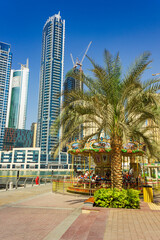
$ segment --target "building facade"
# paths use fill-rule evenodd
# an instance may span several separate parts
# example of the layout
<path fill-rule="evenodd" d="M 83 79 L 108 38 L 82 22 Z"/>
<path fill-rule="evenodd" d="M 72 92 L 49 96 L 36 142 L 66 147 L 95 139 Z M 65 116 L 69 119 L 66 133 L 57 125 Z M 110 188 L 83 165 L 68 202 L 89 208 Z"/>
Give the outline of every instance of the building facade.
<path fill-rule="evenodd" d="M 19 148 L 24 147 L 24 148 L 28 147 L 32 147 L 33 145 L 33 131 L 31 130 L 18 129 L 10 128 L 5 128 L 3 144 L 3 150 L 8 151 L 10 151 L 14 148 Z"/>
<path fill-rule="evenodd" d="M 28 93 L 28 89 L 29 73 L 28 58 L 27 61 L 26 65 L 22 65 L 21 63 L 21 69 L 19 70 L 11 70 L 10 87 L 9 92 L 8 105 L 7 112 L 6 127 L 10 128 L 21 129 L 25 129 L 26 123 L 27 100 Z"/>
<path fill-rule="evenodd" d="M 49 18 L 46 22 L 43 29 L 42 40 L 41 70 L 40 76 L 39 99 L 38 111 L 37 132 L 37 147 L 41 147 L 41 161 L 47 164 L 54 159 L 51 156 L 51 151 L 53 147 L 57 144 L 59 140 L 59 136 L 50 136 L 50 128 L 53 122 L 59 115 L 62 101 L 61 97 L 59 95 L 62 90 L 63 79 L 64 57 L 65 28 L 65 20 L 61 19 L 60 12 Z"/>
<path fill-rule="evenodd" d="M 63 90 L 65 94 L 66 93 L 76 90 L 83 90 L 83 83 L 77 79 L 76 79 L 72 77 L 66 77 L 66 78 L 63 85 Z M 73 138 L 74 141 L 75 138 L 80 139 L 83 137 L 83 126 L 79 127 L 81 128 L 81 132 L 80 133 L 75 135 Z M 75 71 L 73 72 L 78 73 L 79 71 L 79 69 L 74 69 L 70 71 L 67 73 L 67 75 L 71 73 L 70 72 Z M 67 96 L 64 94 L 64 102 L 67 101 Z"/>
<path fill-rule="evenodd" d="M 0 151 L 0 169 L 6 169 L 4 168 L 11 169 L 40 169 L 40 148 L 13 148 L 12 151 Z"/>
<path fill-rule="evenodd" d="M 63 89 L 65 92 L 69 92 L 73 90 L 81 90 L 79 89 L 83 90 L 83 83 L 77 79 L 68 76 L 68 78 L 67 76 L 64 82 Z M 77 73 L 78 74 L 80 70 L 78 69 L 74 69 L 70 71 L 66 74 L 68 75 L 74 71 L 74 73 Z"/>
<path fill-rule="evenodd" d="M 0 42 L 0 150 L 2 150 L 3 145 L 4 131 L 6 124 L 7 108 L 9 91 L 10 79 L 11 65 L 12 61 L 12 57 L 11 48 L 9 44 L 4 43 Z"/>

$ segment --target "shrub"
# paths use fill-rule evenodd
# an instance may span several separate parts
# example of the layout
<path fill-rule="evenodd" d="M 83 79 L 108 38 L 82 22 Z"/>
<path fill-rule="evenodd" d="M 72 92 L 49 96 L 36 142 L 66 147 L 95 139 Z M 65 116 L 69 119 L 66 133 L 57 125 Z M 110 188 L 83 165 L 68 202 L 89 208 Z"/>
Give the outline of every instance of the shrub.
<path fill-rule="evenodd" d="M 133 189 L 129 189 L 125 190 L 125 189 L 120 190 L 115 188 L 116 189 L 109 189 L 101 188 L 94 193 L 95 204 L 94 205 L 99 207 L 112 208 L 125 208 L 136 209 L 140 207 L 139 191 Z"/>

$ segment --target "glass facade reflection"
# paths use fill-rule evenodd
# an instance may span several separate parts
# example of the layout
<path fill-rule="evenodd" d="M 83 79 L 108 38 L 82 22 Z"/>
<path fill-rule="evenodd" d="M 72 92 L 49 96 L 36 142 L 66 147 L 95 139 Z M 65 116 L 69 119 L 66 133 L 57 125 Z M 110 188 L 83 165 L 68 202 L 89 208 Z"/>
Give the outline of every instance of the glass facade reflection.
<path fill-rule="evenodd" d="M 12 61 L 12 57 L 11 48 L 9 44 L 4 43 L 0 42 L 0 150 L 2 149 L 3 145 L 4 131 L 6 124 L 7 109 L 8 99 L 9 90 L 10 80 L 11 65 Z"/>
<path fill-rule="evenodd" d="M 32 147 L 33 145 L 33 131 L 31 130 L 18 129 L 10 128 L 5 128 L 4 138 L 3 145 L 3 150 L 9 151 L 13 149 L 13 148 L 28 147 Z"/>
<path fill-rule="evenodd" d="M 21 129 L 25 129 L 26 121 L 27 100 L 28 92 L 28 88 L 29 74 L 28 59 L 26 65 L 21 65 L 21 70 L 11 70 L 10 90 L 9 91 L 8 109 L 7 114 L 6 126 L 10 128 Z"/>

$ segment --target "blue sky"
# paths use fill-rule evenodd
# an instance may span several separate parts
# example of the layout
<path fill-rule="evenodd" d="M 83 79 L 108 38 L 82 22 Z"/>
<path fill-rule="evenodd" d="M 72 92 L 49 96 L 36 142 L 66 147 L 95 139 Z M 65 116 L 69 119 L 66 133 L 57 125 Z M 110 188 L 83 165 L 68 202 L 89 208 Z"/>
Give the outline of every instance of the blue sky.
<path fill-rule="evenodd" d="M 26 1 L 14 0 L 6 0 L 0 2 L 0 41 L 10 43 L 13 55 L 12 68 L 16 69 L 20 68 L 19 63 L 25 63 L 27 58 L 29 58 L 30 72 L 29 88 L 27 114 L 27 127 L 29 130 L 31 123 L 37 121 L 39 82 L 41 52 L 42 32 L 43 26 L 49 17 L 60 11 L 62 18 L 66 20 L 65 60 L 64 74 L 72 68 L 72 62 L 70 56 L 71 52 L 75 58 L 78 57 L 81 59 L 89 42 L 93 41 L 88 53 L 97 63 L 103 65 L 103 52 L 106 47 L 113 55 L 119 51 L 124 73 L 137 56 L 146 51 L 151 51 L 153 62 L 145 77 L 150 78 L 153 73 L 160 72 L 160 0 L 136 0 L 132 1 L 120 0 L 97 0 L 99 1 L 83 0 L 79 1 L 65 0 L 58 1 L 52 0 L 30 0 Z M 91 67 L 87 58 L 84 61 L 83 70 L 88 74 Z"/>

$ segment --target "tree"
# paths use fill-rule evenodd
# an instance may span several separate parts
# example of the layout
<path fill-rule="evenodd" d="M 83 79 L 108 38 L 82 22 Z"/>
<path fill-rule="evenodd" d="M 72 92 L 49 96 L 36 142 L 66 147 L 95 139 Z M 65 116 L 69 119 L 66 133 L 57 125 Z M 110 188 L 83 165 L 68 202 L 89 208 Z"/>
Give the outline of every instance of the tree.
<path fill-rule="evenodd" d="M 76 73 L 72 71 L 71 76 L 83 82 L 87 87 L 87 91 L 79 90 L 72 91 L 64 94 L 67 100 L 64 104 L 60 115 L 51 128 L 51 133 L 58 132 L 59 127 L 63 127 L 60 147 L 66 144 L 69 139 L 80 131 L 82 123 L 85 129 L 92 123 L 95 123 L 97 127 L 93 133 L 87 136 L 82 140 L 85 142 L 96 134 L 99 138 L 103 130 L 109 136 L 111 140 L 112 155 L 111 153 L 111 181 L 112 187 L 122 189 L 122 162 L 121 149 L 126 139 L 132 139 L 146 144 L 147 148 L 151 155 L 159 154 L 154 139 L 151 133 L 152 126 L 147 126 L 146 121 L 151 120 L 154 124 L 154 128 L 158 128 L 158 122 L 160 117 L 159 100 L 160 79 L 156 78 L 150 79 L 152 80 L 142 81 L 142 76 L 144 72 L 148 67 L 151 62 L 149 52 L 144 52 L 134 63 L 129 69 L 128 73 L 123 78 L 121 71 L 121 66 L 119 54 L 114 57 L 107 51 L 105 49 L 104 56 L 105 67 L 101 67 L 89 58 L 90 62 L 92 63 L 93 69 L 91 70 L 93 77 L 87 77 L 81 72 Z"/>

